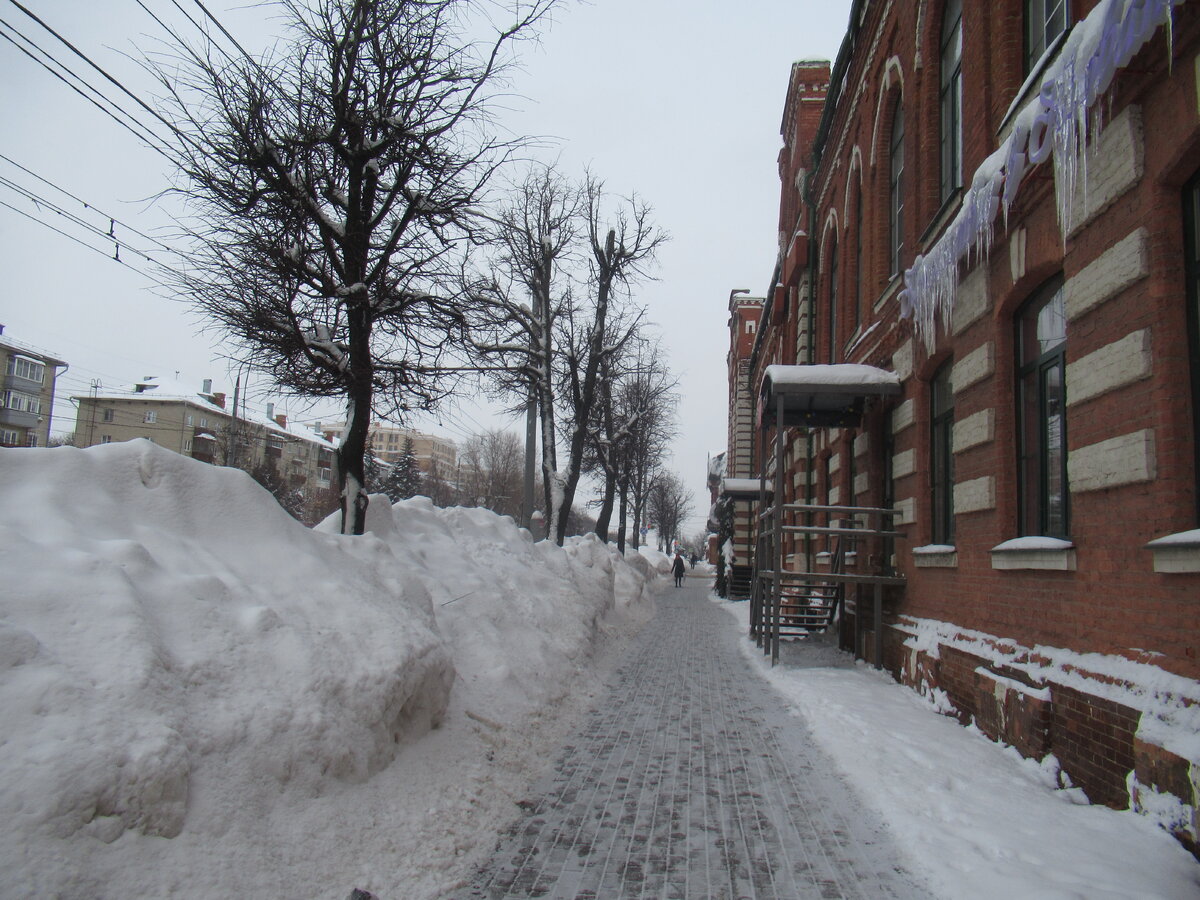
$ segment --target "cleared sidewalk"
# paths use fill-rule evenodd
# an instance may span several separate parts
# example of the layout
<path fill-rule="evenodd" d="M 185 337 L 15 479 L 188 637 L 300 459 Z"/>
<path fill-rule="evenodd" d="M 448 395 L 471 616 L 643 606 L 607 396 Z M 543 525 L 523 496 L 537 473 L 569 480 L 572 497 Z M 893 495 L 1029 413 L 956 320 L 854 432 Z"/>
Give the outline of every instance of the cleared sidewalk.
<path fill-rule="evenodd" d="M 555 777 L 529 796 L 526 814 L 502 840 L 492 860 L 462 897 L 505 898 L 835 898 L 925 897 L 928 893 L 902 868 L 886 834 L 877 829 L 811 739 L 805 727 L 742 658 L 727 616 L 707 599 L 712 579 L 688 578 L 684 588 L 663 587 L 657 617 L 643 629 L 578 738 L 560 751 Z"/>

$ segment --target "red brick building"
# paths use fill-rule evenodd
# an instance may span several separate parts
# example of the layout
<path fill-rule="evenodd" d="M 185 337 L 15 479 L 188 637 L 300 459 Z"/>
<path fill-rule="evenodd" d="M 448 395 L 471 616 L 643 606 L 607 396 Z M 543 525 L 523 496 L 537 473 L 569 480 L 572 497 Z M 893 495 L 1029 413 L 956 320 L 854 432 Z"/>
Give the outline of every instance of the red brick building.
<path fill-rule="evenodd" d="M 782 132 L 779 260 L 744 374 L 731 371 L 731 393 L 759 390 L 767 365 L 867 364 L 900 376 L 900 397 L 870 402 L 858 428 L 787 428 L 784 444 L 784 501 L 898 509 L 901 541 L 875 544 L 852 563 L 862 573 L 895 569 L 906 584 L 890 590 L 878 622 L 866 604 L 845 603 L 842 636 L 858 655 L 872 659 L 878 630 L 884 666 L 916 689 L 943 699 L 961 719 L 1037 758 L 1054 753 L 1065 776 L 1097 802 L 1149 811 L 1194 848 L 1200 776 L 1200 342 L 1200 3 L 1163 0 L 921 0 L 900 4 L 855 0 L 845 39 L 831 71 L 806 63 L 792 69 Z M 794 537 L 784 543 L 785 567 L 813 566 L 813 545 Z M 828 95 L 820 105 L 803 102 L 810 88 L 828 83 Z M 753 440 L 772 441 L 774 432 L 758 427 Z"/>

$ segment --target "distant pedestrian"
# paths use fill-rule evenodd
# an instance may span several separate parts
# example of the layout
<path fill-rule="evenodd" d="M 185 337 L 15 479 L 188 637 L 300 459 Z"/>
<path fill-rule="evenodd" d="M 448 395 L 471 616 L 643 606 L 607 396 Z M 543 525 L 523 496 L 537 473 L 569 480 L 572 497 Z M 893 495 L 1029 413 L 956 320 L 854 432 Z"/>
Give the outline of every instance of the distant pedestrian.
<path fill-rule="evenodd" d="M 678 551 L 675 556 L 672 568 L 676 587 L 681 587 L 685 573 L 685 564 L 681 555 Z"/>
<path fill-rule="evenodd" d="M 694 552 L 690 556 L 690 567 L 693 571 L 698 560 L 698 557 Z"/>

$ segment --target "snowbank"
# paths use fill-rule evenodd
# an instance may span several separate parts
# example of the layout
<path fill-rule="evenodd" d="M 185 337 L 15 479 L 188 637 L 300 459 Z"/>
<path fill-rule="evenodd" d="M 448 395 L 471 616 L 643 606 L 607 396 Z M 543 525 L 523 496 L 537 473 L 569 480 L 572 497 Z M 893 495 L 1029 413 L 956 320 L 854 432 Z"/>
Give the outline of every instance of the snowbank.
<path fill-rule="evenodd" d="M 538 720 L 568 703 L 605 631 L 633 623 L 650 610 L 643 579 L 597 541 L 580 540 L 565 550 L 533 542 L 510 521 L 481 510 L 435 510 L 426 500 L 371 504 L 371 534 L 356 539 L 302 527 L 245 474 L 188 460 L 144 441 L 82 449 L 0 450 L 0 501 L 11 513 L 0 526 L 0 796 L 0 896 L 346 896 L 354 885 L 391 897 L 436 897 L 513 813 L 512 798 L 541 763 Z M 506 729 L 527 729 L 529 741 L 507 740 Z"/>
<path fill-rule="evenodd" d="M 748 604 L 724 602 L 713 596 L 738 624 L 741 649 L 755 670 L 781 693 L 808 725 L 813 735 L 878 819 L 887 823 L 910 868 L 925 877 L 936 897 L 999 900 L 1018 897 L 1182 900 L 1198 896 L 1200 870 L 1188 852 L 1146 816 L 1089 804 L 1080 790 L 1058 790 L 1058 768 L 1052 755 L 1039 763 L 988 739 L 976 727 L 964 728 L 952 717 L 937 715 L 930 701 L 839 651 L 821 635 L 785 645 L 785 664 L 774 667 L 748 637 Z"/>

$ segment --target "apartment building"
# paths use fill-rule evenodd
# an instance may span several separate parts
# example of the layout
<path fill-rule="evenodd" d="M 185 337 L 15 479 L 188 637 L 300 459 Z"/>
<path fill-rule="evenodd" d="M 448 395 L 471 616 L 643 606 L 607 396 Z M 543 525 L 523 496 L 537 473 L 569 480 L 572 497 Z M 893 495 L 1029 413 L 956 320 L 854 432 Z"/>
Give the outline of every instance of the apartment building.
<path fill-rule="evenodd" d="M 56 381 L 60 369 L 65 369 L 67 364 L 49 353 L 4 335 L 4 326 L 0 324 L 0 371 L 4 372 L 3 402 L 0 406 L 0 447 L 46 447 L 49 442 Z"/>
<path fill-rule="evenodd" d="M 286 415 L 275 415 L 271 404 L 266 415 L 241 409 L 234 411 L 225 393 L 213 391 L 211 380 L 206 380 L 199 391 L 178 383 L 149 377 L 124 390 L 99 390 L 73 397 L 78 405 L 75 438 L 78 447 L 143 438 L 181 454 L 211 464 L 235 466 L 251 472 L 261 468 L 272 470 L 306 496 L 336 488 L 335 445 L 315 430 L 288 424 Z"/>
<path fill-rule="evenodd" d="M 415 457 L 423 476 L 436 472 L 444 479 L 454 478 L 457 462 L 457 447 L 454 441 L 447 438 L 380 422 L 371 424 L 368 434 L 370 446 L 377 457 L 387 463 L 395 463 L 403 453 L 406 441 L 411 439 Z"/>

